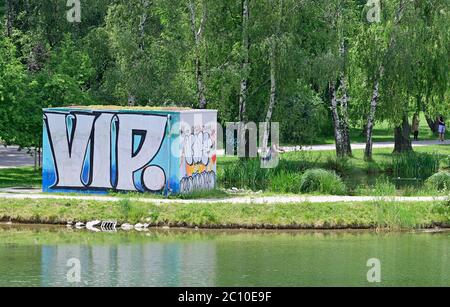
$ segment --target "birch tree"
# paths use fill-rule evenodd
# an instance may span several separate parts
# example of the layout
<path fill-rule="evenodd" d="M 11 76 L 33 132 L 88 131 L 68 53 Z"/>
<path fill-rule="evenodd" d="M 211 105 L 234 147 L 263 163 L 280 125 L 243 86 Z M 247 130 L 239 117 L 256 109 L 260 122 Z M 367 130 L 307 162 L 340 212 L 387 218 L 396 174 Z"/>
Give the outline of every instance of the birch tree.
<path fill-rule="evenodd" d="M 380 96 L 380 85 L 385 73 L 385 66 L 391 55 L 392 51 L 396 44 L 396 31 L 402 19 L 404 12 L 409 6 L 415 2 L 414 0 L 399 0 L 396 9 L 394 7 L 394 11 L 392 19 L 392 29 L 390 29 L 389 24 L 383 24 L 373 23 L 368 27 L 378 27 L 378 31 L 368 33 L 376 33 L 381 34 L 387 42 L 387 46 L 385 48 L 378 46 L 375 49 L 377 53 L 381 54 L 378 66 L 373 72 L 373 75 L 369 78 L 372 80 L 373 88 L 369 104 L 370 106 L 369 113 L 367 118 L 366 133 L 367 138 L 364 156 L 366 160 L 372 160 L 373 148 L 373 132 L 375 125 L 376 117 Z M 378 43 L 383 40 L 383 38 L 379 39 L 375 38 L 374 41 Z M 377 54 L 372 54 L 371 57 L 378 57 Z M 386 18 L 390 18 L 388 14 L 385 14 Z M 389 8 L 385 7 L 385 11 Z"/>
<path fill-rule="evenodd" d="M 274 109 L 277 99 L 277 74 L 279 51 L 280 46 L 281 48 L 280 41 L 283 39 L 281 29 L 284 11 L 284 0 L 273 1 L 274 20 L 273 33 L 266 39 L 266 49 L 268 54 L 268 58 L 270 74 L 270 86 L 269 101 L 266 114 L 262 142 L 261 147 L 264 153 L 268 150 L 268 146 L 271 128 L 271 123 Z"/>
<path fill-rule="evenodd" d="M 248 85 L 249 81 L 248 78 L 250 67 L 249 51 L 250 47 L 249 29 L 250 7 L 250 0 L 242 0 L 242 51 L 241 74 L 240 90 L 239 99 L 239 120 L 242 122 L 246 122 L 246 107 L 248 95 Z"/>
<path fill-rule="evenodd" d="M 336 153 L 338 157 L 347 157 L 352 156 L 351 142 L 350 138 L 349 109 L 349 102 L 348 73 L 348 48 L 353 36 L 352 29 L 355 22 L 355 8 L 354 3 L 346 1 L 339 0 L 332 3 L 332 10 L 333 12 L 331 20 L 332 28 L 337 38 L 335 41 L 337 46 L 335 47 L 340 51 L 337 53 L 338 59 L 338 65 L 337 80 L 334 80 L 329 83 L 330 99 L 330 107 L 332 116 L 336 149 Z"/>
<path fill-rule="evenodd" d="M 194 42 L 195 64 L 195 74 L 197 86 L 198 105 L 200 109 L 206 109 L 207 105 L 207 101 L 205 92 L 206 90 L 204 79 L 204 74 L 201 57 L 201 50 L 203 42 L 203 37 L 207 20 L 207 9 L 206 0 L 200 0 L 201 12 L 201 16 L 198 22 L 198 12 L 196 0 L 189 0 L 188 4 L 189 8 L 190 16 L 190 24 Z"/>

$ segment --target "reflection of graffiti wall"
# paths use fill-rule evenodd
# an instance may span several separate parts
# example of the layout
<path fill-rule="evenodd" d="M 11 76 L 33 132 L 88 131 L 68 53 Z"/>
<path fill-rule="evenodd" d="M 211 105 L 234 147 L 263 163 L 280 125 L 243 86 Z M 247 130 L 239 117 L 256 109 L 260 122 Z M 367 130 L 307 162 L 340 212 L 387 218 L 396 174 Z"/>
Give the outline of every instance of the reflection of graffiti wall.
<path fill-rule="evenodd" d="M 200 188 L 209 188 L 215 186 L 215 149 L 216 111 L 172 111 L 168 112 L 160 111 L 107 111 L 72 109 L 45 109 L 44 114 L 44 152 L 43 189 L 47 192 L 81 192 L 104 193 L 108 191 L 130 191 L 176 193 L 196 190 Z M 185 139 L 181 127 L 184 120 L 193 117 L 201 123 L 209 117 L 215 121 L 207 125 L 197 124 L 200 129 L 196 132 L 194 122 L 188 123 L 187 129 L 193 133 Z M 189 167 L 180 170 L 180 160 L 189 161 Z"/>
<path fill-rule="evenodd" d="M 181 182 L 180 190 L 183 194 L 198 190 L 209 190 L 214 189 L 216 180 L 216 169 L 217 117 L 216 113 L 210 113 L 203 115 L 191 113 L 181 115 L 180 147 L 181 149 L 181 162 L 180 166 Z"/>

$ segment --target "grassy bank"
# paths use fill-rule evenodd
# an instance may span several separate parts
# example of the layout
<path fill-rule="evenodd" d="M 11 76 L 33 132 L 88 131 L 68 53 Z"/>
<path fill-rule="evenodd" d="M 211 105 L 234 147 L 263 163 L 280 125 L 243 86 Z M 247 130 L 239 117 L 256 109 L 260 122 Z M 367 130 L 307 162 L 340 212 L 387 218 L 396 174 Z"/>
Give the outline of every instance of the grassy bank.
<path fill-rule="evenodd" d="M 157 205 L 149 203 L 134 202 L 126 199 L 114 203 L 72 200 L 14 200 L 0 199 L 0 220 L 24 223 L 57 224 L 64 224 L 69 221 L 116 220 L 120 223 L 130 223 L 145 222 L 153 226 L 215 228 L 282 229 L 373 229 L 377 228 L 398 229 L 411 229 L 450 226 L 450 204 L 437 202 L 425 203 L 387 203 L 382 201 L 359 203 L 338 203 L 316 204 L 307 203 L 289 204 L 183 204 Z"/>
<path fill-rule="evenodd" d="M 283 194 L 289 193 L 300 194 L 306 193 L 319 194 L 342 194 L 358 196 L 425 196 L 448 195 L 449 189 L 441 188 L 437 185 L 429 185 L 425 184 L 429 177 L 437 172 L 450 172 L 450 146 L 442 145 L 433 146 L 417 147 L 414 154 L 405 155 L 398 155 L 392 154 L 392 149 L 374 149 L 374 160 L 370 162 L 364 161 L 364 150 L 354 150 L 352 158 L 344 159 L 337 159 L 334 151 L 319 151 L 315 152 L 305 151 L 282 154 L 278 166 L 273 169 L 261 169 L 259 160 L 246 160 L 240 161 L 235 157 L 220 158 L 218 169 L 218 185 L 225 188 L 234 187 Z M 342 184 L 330 175 L 317 179 L 315 184 L 321 184 L 323 188 L 317 188 L 313 191 L 305 191 L 301 188 L 305 173 L 309 170 L 316 170 L 321 169 L 339 175 L 345 185 L 345 189 L 334 190 L 326 187 L 336 187 Z"/>
<path fill-rule="evenodd" d="M 21 167 L 23 168 L 0 169 L 0 188 L 16 187 L 29 188 L 36 187 L 40 187 L 42 183 L 42 175 L 40 170 L 36 170 L 32 167 Z"/>
<path fill-rule="evenodd" d="M 280 161 L 278 167 L 271 169 L 262 169 L 258 159 L 241 161 L 236 157 L 222 157 L 218 158 L 217 179 L 218 190 L 210 192 L 201 192 L 181 198 L 226 198 L 235 195 L 226 190 L 237 188 L 247 194 L 249 190 L 267 195 L 305 194 L 314 195 L 386 196 L 449 196 L 450 186 L 450 146 L 442 145 L 436 145 L 415 148 L 415 155 L 392 155 L 392 149 L 374 149 L 374 161 L 368 162 L 364 161 L 363 150 L 355 150 L 351 159 L 337 159 L 334 151 L 309 152 L 309 151 L 287 153 L 280 156 Z M 41 173 L 31 168 L 17 168 L 13 169 L 0 169 L 0 188 L 14 187 L 27 188 L 41 186 Z M 434 180 L 427 185 L 428 178 L 436 173 L 446 175 L 438 177 L 442 182 Z M 328 171 L 328 175 L 321 170 Z M 449 178 L 443 182 L 445 176 Z M 145 197 L 159 197 L 153 195 Z"/>

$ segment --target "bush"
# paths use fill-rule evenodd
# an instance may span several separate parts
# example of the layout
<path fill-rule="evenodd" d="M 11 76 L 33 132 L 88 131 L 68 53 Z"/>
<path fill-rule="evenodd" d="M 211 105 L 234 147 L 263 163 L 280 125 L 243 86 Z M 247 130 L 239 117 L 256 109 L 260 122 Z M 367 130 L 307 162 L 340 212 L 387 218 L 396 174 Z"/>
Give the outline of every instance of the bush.
<path fill-rule="evenodd" d="M 335 195 L 343 195 L 346 191 L 346 187 L 344 183 L 340 177 L 334 172 L 321 169 L 312 169 L 305 172 L 302 177 L 300 184 L 300 191 L 304 193 L 319 192 L 319 193 Z"/>
<path fill-rule="evenodd" d="M 391 196 L 396 194 L 396 186 L 386 177 L 381 177 L 376 180 L 376 184 L 375 187 L 374 192 L 376 196 Z"/>
<path fill-rule="evenodd" d="M 344 158 L 328 157 L 325 166 L 326 169 L 334 171 L 341 176 L 344 176 L 350 173 L 352 166 L 350 161 L 348 158 Z"/>
<path fill-rule="evenodd" d="M 427 188 L 436 190 L 441 191 L 450 190 L 450 173 L 448 172 L 439 172 L 430 177 L 426 182 L 426 184 Z"/>
<path fill-rule="evenodd" d="M 300 153 L 295 155 L 296 160 L 286 159 L 280 159 L 279 164 L 276 168 L 268 169 L 261 168 L 261 162 L 260 158 L 241 159 L 227 163 L 218 171 L 218 180 L 219 186 L 227 189 L 235 187 L 241 189 L 249 189 L 254 191 L 271 189 L 272 186 L 276 189 L 281 189 L 280 192 L 287 188 L 287 183 L 282 183 L 283 179 L 295 184 L 297 188 L 290 191 L 293 192 L 295 189 L 298 193 L 299 178 L 303 171 L 311 167 L 313 163 L 310 157 L 304 154 Z M 284 189 L 280 186 L 285 185 Z"/>
<path fill-rule="evenodd" d="M 300 173 L 293 173 L 283 171 L 273 176 L 270 180 L 270 189 L 272 192 L 287 193 L 300 193 L 300 183 L 302 177 Z"/>
<path fill-rule="evenodd" d="M 230 163 L 223 167 L 223 172 L 219 175 L 220 184 L 225 188 L 232 188 L 234 187 L 242 189 L 250 189 L 255 191 L 260 190 L 266 190 L 268 186 L 269 180 L 269 175 L 270 169 L 265 169 L 261 168 L 261 163 L 260 159 L 255 158 L 251 159 L 242 159 L 236 162 Z"/>
<path fill-rule="evenodd" d="M 419 153 L 409 152 L 411 153 L 394 154 L 392 162 L 392 170 L 394 178 L 399 178 L 418 179 L 425 180 L 434 174 L 439 171 L 440 163 L 440 159 L 439 155 L 435 154 Z"/>

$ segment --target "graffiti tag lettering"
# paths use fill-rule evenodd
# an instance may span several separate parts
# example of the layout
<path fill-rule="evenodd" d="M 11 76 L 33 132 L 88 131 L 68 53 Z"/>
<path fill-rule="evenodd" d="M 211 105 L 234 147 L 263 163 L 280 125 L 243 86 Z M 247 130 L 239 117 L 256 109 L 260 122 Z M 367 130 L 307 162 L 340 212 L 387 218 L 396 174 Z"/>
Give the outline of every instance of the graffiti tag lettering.
<path fill-rule="evenodd" d="M 161 167 L 150 164 L 161 148 L 165 135 L 168 118 L 163 116 L 139 114 L 92 113 L 74 112 L 67 113 L 48 112 L 44 116 L 45 126 L 53 158 L 56 176 L 55 181 L 51 188 L 60 189 L 72 188 L 85 189 L 113 189 L 121 191 L 137 191 L 139 186 L 146 191 L 161 191 L 166 183 L 166 176 L 164 171 Z"/>

